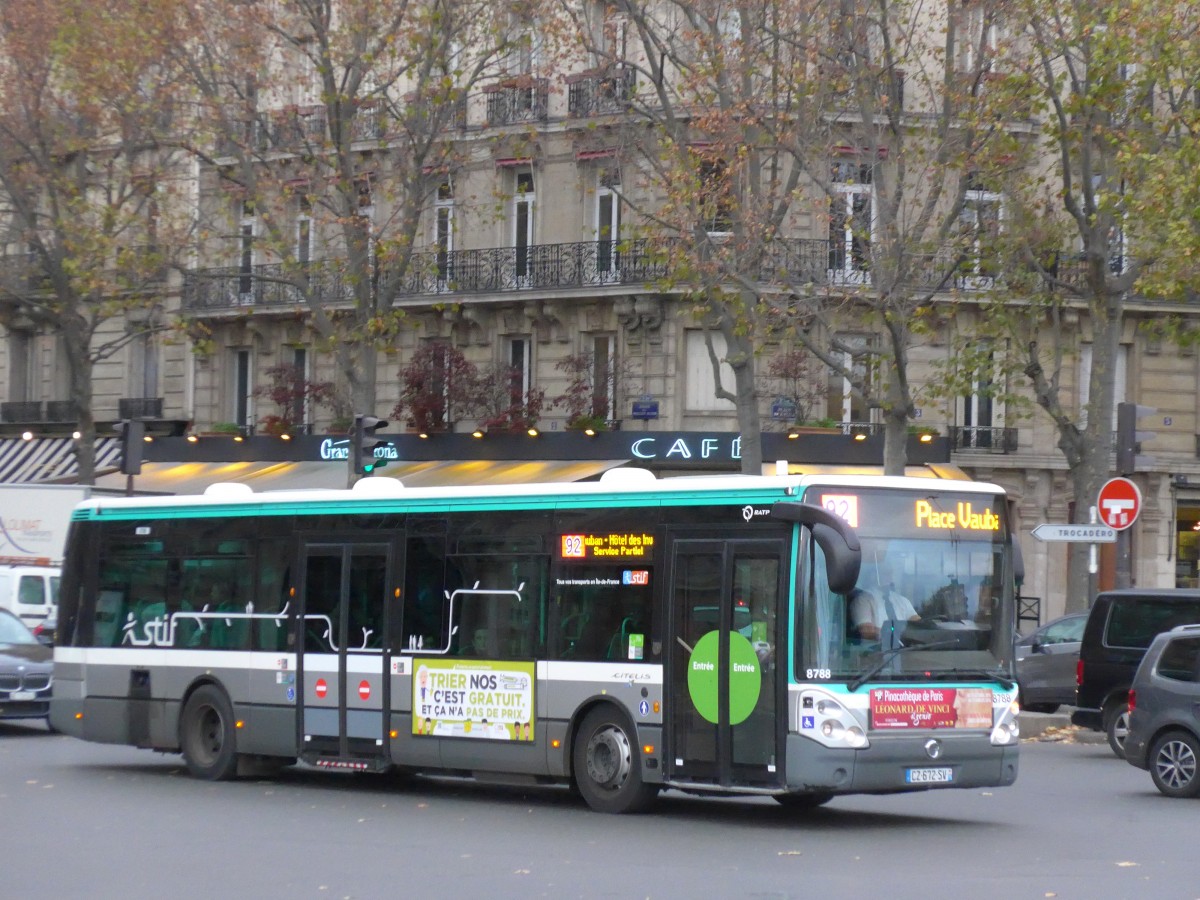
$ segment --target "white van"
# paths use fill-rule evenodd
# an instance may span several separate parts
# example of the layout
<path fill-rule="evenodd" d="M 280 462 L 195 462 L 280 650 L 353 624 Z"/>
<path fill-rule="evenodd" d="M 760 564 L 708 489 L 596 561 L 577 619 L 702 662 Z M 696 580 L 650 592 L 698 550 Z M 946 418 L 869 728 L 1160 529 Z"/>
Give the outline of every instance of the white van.
<path fill-rule="evenodd" d="M 57 567 L 9 565 L 0 567 L 0 607 L 12 611 L 31 629 L 57 610 L 61 570 Z"/>

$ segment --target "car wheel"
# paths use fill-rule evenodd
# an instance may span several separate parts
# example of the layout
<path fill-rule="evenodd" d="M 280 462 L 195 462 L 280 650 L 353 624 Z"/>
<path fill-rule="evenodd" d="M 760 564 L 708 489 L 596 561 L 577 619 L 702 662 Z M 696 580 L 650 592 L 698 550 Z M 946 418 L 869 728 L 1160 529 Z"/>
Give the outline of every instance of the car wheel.
<path fill-rule="evenodd" d="M 800 811 L 814 809 L 828 803 L 835 795 L 827 792 L 813 792 L 809 793 L 793 793 L 772 795 L 776 802 L 788 809 Z"/>
<path fill-rule="evenodd" d="M 580 793 L 589 806 L 600 812 L 619 813 L 637 812 L 646 808 L 658 793 L 658 786 L 647 784 L 642 780 L 640 755 L 633 730 L 619 712 L 601 706 L 586 715 L 576 737 L 573 749 L 574 780 Z"/>
<path fill-rule="evenodd" d="M 235 722 L 231 703 L 223 690 L 213 685 L 203 685 L 192 693 L 185 705 L 180 720 L 180 744 L 189 772 L 195 777 L 207 780 L 227 780 L 236 776 L 237 764 Z"/>
<path fill-rule="evenodd" d="M 1105 729 L 1110 747 L 1116 756 L 1122 759 L 1126 759 L 1124 746 L 1129 728 L 1129 709 L 1127 703 L 1121 702 L 1113 707 L 1107 715 Z"/>
<path fill-rule="evenodd" d="M 1154 742 L 1149 755 L 1150 770 L 1153 781 L 1160 792 L 1168 797 L 1183 798 L 1196 797 L 1200 792 L 1200 741 L 1189 732 L 1173 731 L 1163 735 Z"/>

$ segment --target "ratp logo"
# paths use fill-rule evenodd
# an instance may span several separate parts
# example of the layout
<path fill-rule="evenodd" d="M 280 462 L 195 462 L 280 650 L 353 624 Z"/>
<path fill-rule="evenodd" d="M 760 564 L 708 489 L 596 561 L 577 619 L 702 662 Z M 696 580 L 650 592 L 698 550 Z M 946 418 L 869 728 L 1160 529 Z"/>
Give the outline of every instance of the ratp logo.
<path fill-rule="evenodd" d="M 770 508 L 761 508 L 757 509 L 750 505 L 746 505 L 742 510 L 743 519 L 748 523 L 756 518 L 770 515 Z"/>

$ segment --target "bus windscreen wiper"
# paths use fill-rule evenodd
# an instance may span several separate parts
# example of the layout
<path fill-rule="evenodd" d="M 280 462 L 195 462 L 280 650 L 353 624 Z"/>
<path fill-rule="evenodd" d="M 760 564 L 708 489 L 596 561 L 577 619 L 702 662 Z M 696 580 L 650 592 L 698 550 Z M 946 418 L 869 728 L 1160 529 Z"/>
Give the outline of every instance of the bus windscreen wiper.
<path fill-rule="evenodd" d="M 943 641 L 903 646 L 896 647 L 884 652 L 875 664 L 855 678 L 847 683 L 847 688 L 850 692 L 854 692 L 866 682 L 876 675 L 893 659 L 902 652 L 917 650 L 921 650 L 958 645 L 956 640 Z"/>

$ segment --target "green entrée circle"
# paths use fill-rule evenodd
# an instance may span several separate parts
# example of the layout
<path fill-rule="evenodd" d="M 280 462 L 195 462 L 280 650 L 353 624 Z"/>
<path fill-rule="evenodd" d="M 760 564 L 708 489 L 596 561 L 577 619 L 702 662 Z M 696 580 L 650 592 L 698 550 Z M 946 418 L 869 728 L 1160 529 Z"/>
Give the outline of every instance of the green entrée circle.
<path fill-rule="evenodd" d="M 729 713 L 731 726 L 747 720 L 757 703 L 761 689 L 761 670 L 758 657 L 750 641 L 738 632 L 729 632 L 728 636 L 729 644 Z M 719 707 L 718 690 L 718 665 L 721 631 L 711 631 L 699 639 L 688 661 L 688 691 L 697 712 L 707 721 L 717 724 Z"/>

